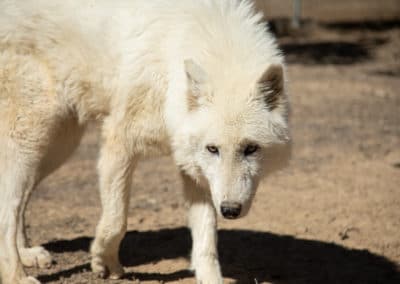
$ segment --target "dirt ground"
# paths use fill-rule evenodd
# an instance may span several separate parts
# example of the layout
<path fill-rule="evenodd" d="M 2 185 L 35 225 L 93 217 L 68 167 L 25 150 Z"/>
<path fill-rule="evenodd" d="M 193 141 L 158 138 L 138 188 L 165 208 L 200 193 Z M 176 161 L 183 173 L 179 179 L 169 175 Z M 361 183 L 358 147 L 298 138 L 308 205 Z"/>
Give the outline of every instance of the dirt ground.
<path fill-rule="evenodd" d="M 219 220 L 219 244 L 222 269 L 226 282 L 290 284 L 376 283 L 389 284 L 400 283 L 400 22 L 308 25 L 305 31 L 296 35 L 278 38 L 287 57 L 292 110 L 293 157 L 290 167 L 265 181 L 259 190 L 255 203 L 248 217 L 235 221 Z M 32 244 L 45 246 L 54 256 L 54 265 L 49 269 L 29 269 L 29 273 L 35 275 L 44 283 L 194 283 L 193 275 L 187 271 L 190 248 L 190 235 L 185 226 L 185 211 L 178 174 L 170 158 L 166 157 L 143 161 L 135 173 L 131 198 L 128 233 L 122 244 L 120 257 L 128 273 L 123 280 L 98 280 L 90 271 L 88 250 L 100 212 L 95 166 L 98 148 L 98 132 L 94 125 L 89 130 L 76 154 L 60 169 L 41 184 L 33 196 L 27 212 L 28 233 Z"/>

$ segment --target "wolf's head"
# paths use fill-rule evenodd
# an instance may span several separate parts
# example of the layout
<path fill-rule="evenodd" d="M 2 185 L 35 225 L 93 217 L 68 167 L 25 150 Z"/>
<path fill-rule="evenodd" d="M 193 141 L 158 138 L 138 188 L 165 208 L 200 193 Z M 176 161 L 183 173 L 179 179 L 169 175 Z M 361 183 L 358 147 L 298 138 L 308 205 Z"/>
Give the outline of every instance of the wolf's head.
<path fill-rule="evenodd" d="M 261 177 L 276 169 L 281 168 L 288 158 L 288 147 L 289 136 L 287 124 L 288 104 L 284 86 L 284 72 L 282 64 L 273 64 L 268 66 L 254 78 L 242 76 L 220 76 L 211 70 L 206 71 L 192 60 L 186 60 L 184 64 L 187 80 L 187 95 L 188 115 L 181 125 L 174 138 L 174 154 L 176 160 L 184 172 L 191 177 L 209 193 L 216 209 L 223 217 L 231 219 L 243 216 L 247 213 Z M 242 75 L 247 72 L 233 72 L 229 74 L 238 73 Z"/>

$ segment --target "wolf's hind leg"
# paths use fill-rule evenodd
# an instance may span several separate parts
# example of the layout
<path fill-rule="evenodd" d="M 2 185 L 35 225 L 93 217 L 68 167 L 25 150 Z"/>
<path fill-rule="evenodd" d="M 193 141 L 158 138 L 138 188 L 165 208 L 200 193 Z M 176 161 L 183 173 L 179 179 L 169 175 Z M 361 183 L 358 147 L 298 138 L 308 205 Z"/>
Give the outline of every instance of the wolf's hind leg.
<path fill-rule="evenodd" d="M 182 173 L 185 199 L 189 204 L 189 214 L 188 219 L 193 242 L 192 246 L 191 263 L 191 267 L 195 272 L 197 283 L 206 284 L 222 284 L 223 282 L 218 259 L 217 244 L 217 234 L 216 213 L 211 201 L 204 189 L 200 188 L 191 178 Z"/>
<path fill-rule="evenodd" d="M 22 201 L 21 208 L 18 218 L 17 241 L 17 245 L 19 254 L 22 262 L 24 266 L 29 267 L 49 268 L 52 263 L 52 258 L 49 252 L 41 246 L 29 247 L 27 243 L 25 228 L 24 214 L 33 186 L 31 188 L 27 188 L 24 193 Z"/>
<path fill-rule="evenodd" d="M 125 151 L 124 145 L 119 145 L 119 140 L 114 137 L 107 137 L 105 142 L 101 150 L 98 166 L 100 181 L 100 193 L 102 208 L 102 214 L 96 230 L 96 236 L 91 247 L 92 260 L 91 263 L 92 270 L 102 278 L 109 277 L 113 279 L 118 279 L 123 275 L 124 271 L 119 260 L 119 249 L 120 243 L 125 234 L 127 227 L 127 217 L 131 176 L 134 163 Z"/>

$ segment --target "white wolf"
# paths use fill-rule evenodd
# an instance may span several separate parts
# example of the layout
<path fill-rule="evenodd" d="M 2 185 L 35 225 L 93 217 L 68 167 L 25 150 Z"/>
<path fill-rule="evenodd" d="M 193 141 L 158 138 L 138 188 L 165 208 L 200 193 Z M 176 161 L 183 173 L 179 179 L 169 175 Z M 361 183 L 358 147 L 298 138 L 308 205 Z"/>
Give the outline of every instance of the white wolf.
<path fill-rule="evenodd" d="M 93 271 L 104 277 L 119 278 L 124 272 L 118 258 L 119 244 L 126 230 L 130 182 L 132 171 L 139 159 L 157 153 L 171 153 L 183 176 L 185 197 L 189 204 L 189 222 L 193 238 L 192 265 L 198 282 L 205 284 L 223 283 L 216 248 L 216 217 L 237 218 L 247 213 L 261 176 L 273 168 L 282 166 L 288 155 L 279 156 L 289 143 L 287 120 L 288 108 L 283 60 L 273 38 L 248 0 L 156 0 L 72 1 L 56 0 L 1 0 L 0 5 L 0 271 L 3 284 L 38 283 L 36 279 L 26 275 L 23 265 L 45 267 L 51 264 L 51 257 L 43 247 L 27 247 L 24 231 L 24 211 L 32 189 L 64 161 L 77 146 L 87 123 L 94 119 L 102 122 L 102 144 L 98 167 L 103 211 L 91 249 Z"/>

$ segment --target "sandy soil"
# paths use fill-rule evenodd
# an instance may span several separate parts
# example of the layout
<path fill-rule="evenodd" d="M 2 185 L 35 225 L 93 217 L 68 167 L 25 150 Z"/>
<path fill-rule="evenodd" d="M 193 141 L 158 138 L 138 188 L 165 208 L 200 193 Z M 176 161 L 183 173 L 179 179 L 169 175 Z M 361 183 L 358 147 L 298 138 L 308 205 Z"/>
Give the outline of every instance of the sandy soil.
<path fill-rule="evenodd" d="M 248 217 L 235 221 L 220 220 L 219 244 L 223 274 L 227 282 L 291 284 L 376 283 L 389 284 L 400 283 L 400 47 L 400 25 L 394 22 L 383 25 L 334 24 L 308 27 L 307 32 L 296 36 L 279 38 L 287 55 L 289 70 L 294 148 L 290 167 L 265 181 L 259 190 L 255 203 Z M 95 168 L 98 146 L 98 131 L 92 126 L 79 149 L 69 162 L 41 184 L 34 194 L 27 213 L 28 231 L 32 244 L 45 246 L 54 256 L 54 265 L 49 269 L 29 269 L 29 273 L 35 275 L 44 283 L 194 283 L 193 275 L 187 271 L 191 237 L 185 226 L 185 210 L 181 193 L 181 184 L 171 158 L 165 157 L 142 162 L 135 174 L 129 216 L 129 231 L 121 246 L 121 259 L 127 270 L 126 278 L 116 281 L 96 279 L 90 271 L 88 250 L 100 212 Z"/>

